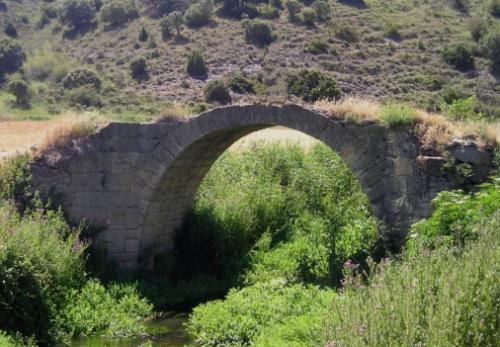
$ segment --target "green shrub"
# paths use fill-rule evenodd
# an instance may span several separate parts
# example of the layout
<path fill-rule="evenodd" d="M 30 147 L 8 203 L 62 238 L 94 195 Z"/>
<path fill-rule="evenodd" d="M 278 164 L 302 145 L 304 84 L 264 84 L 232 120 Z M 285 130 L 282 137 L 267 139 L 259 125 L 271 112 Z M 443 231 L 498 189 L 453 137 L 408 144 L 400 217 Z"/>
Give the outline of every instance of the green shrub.
<path fill-rule="evenodd" d="M 335 31 L 336 36 L 340 39 L 347 42 L 352 43 L 358 42 L 360 39 L 358 32 L 352 27 L 347 25 L 343 25 L 338 27 Z"/>
<path fill-rule="evenodd" d="M 450 105 L 446 104 L 442 105 L 442 109 L 447 116 L 454 120 L 459 120 L 463 121 L 465 120 L 472 121 L 476 121 L 484 118 L 482 114 L 476 111 L 477 105 L 477 100 L 475 96 L 472 96 L 468 98 L 461 98 L 453 100 Z"/>
<path fill-rule="evenodd" d="M 434 212 L 431 217 L 413 225 L 408 238 L 405 248 L 407 255 L 414 256 L 423 250 L 433 250 L 440 247 L 462 247 L 465 243 L 478 238 L 481 231 L 477 226 L 481 224 L 481 220 L 492 218 L 500 209 L 500 179 L 496 179 L 493 183 L 483 184 L 478 192 L 470 195 L 460 191 L 441 192 L 433 201 Z"/>
<path fill-rule="evenodd" d="M 58 9 L 55 4 L 51 4 L 45 3 L 47 4 L 43 4 L 41 8 L 41 14 L 45 16 L 50 19 L 54 19 L 57 18 L 58 14 Z"/>
<path fill-rule="evenodd" d="M 211 80 L 207 85 L 204 92 L 206 101 L 209 102 L 218 102 L 222 104 L 226 104 L 231 102 L 231 97 L 228 89 L 225 84 L 221 81 L 215 80 Z"/>
<path fill-rule="evenodd" d="M 286 2 L 286 6 L 288 13 L 288 18 L 290 22 L 299 22 L 299 14 L 301 10 L 302 7 L 300 3 L 296 0 L 287 0 Z"/>
<path fill-rule="evenodd" d="M 100 79 L 94 71 L 86 68 L 79 68 L 69 72 L 63 79 L 62 83 L 65 89 L 73 89 L 85 86 L 88 86 L 96 90 L 100 90 L 102 83 Z"/>
<path fill-rule="evenodd" d="M 150 316 L 152 312 L 152 306 L 144 299 L 139 297 L 136 288 L 132 285 L 125 285 L 113 284 L 106 288 L 96 280 L 90 280 L 80 289 L 71 289 L 66 294 L 67 305 L 57 318 L 58 330 L 62 332 L 67 332 L 70 338 L 89 336 L 96 333 L 103 333 L 107 336 L 115 338 L 129 338 L 145 333 L 145 328 L 142 322 L 144 318 Z"/>
<path fill-rule="evenodd" d="M 320 22 L 326 22 L 330 19 L 331 13 L 331 9 L 330 5 L 327 1 L 323 0 L 316 0 L 311 5 L 314 10 L 316 15 L 316 19 Z"/>
<path fill-rule="evenodd" d="M 36 346 L 33 340 L 20 337 L 21 336 L 10 336 L 6 333 L 0 330 L 0 346 L 5 347 L 36 347 Z"/>
<path fill-rule="evenodd" d="M 30 80 L 44 81 L 49 80 L 53 82 L 61 82 L 74 67 L 77 63 L 74 59 L 60 52 L 55 51 L 49 48 L 44 47 L 33 51 L 31 55 L 29 55 L 23 67 L 26 77 Z"/>
<path fill-rule="evenodd" d="M 333 291 L 322 290 L 316 287 L 308 287 L 301 285 L 287 286 L 279 281 L 269 283 L 260 283 L 243 289 L 239 291 L 231 290 L 223 302 L 219 300 L 198 306 L 193 310 L 188 325 L 188 330 L 195 338 L 195 342 L 203 346 L 248 346 L 252 344 L 261 331 L 277 326 L 293 318 L 307 314 L 312 314 L 321 309 L 328 306 L 335 295 Z"/>
<path fill-rule="evenodd" d="M 129 66 L 132 78 L 133 78 L 138 81 L 140 81 L 144 80 L 148 78 L 147 64 L 145 58 L 139 57 L 131 61 Z"/>
<path fill-rule="evenodd" d="M 307 26 L 314 26 L 315 21 L 316 17 L 316 13 L 313 8 L 307 7 L 303 9 L 302 8 L 301 15 L 303 24 Z"/>
<path fill-rule="evenodd" d="M 389 104 L 384 106 L 380 112 L 380 121 L 385 125 L 391 127 L 395 127 L 413 124 L 414 123 L 416 114 L 415 109 L 408 105 L 402 104 Z"/>
<path fill-rule="evenodd" d="M 14 334 L 20 333 L 24 336 L 34 336 L 39 343 L 46 344 L 55 340 L 55 326 L 54 317 L 64 308 L 66 291 L 72 288 L 79 288 L 85 280 L 83 253 L 85 246 L 78 241 L 78 232 L 69 228 L 65 222 L 61 212 L 48 211 L 45 215 L 41 212 L 29 211 L 25 212 L 22 219 L 9 204 L 0 201 L 0 242 L 2 246 L 0 253 L 0 273 L 3 283 L 0 287 L 0 316 L 10 318 L 0 320 L 0 329 Z"/>
<path fill-rule="evenodd" d="M 170 31 L 176 30 L 176 36 L 180 36 L 180 33 L 185 22 L 181 11 L 172 11 L 166 18 L 167 22 L 170 27 Z"/>
<path fill-rule="evenodd" d="M 145 42 L 147 41 L 149 36 L 148 32 L 144 26 L 142 26 L 139 32 L 138 36 L 138 40 L 141 42 Z"/>
<path fill-rule="evenodd" d="M 14 79 L 8 82 L 7 88 L 8 92 L 14 95 L 16 100 L 15 101 L 15 105 L 18 107 L 27 109 L 30 105 L 29 101 L 31 95 L 28 83 L 21 79 Z"/>
<path fill-rule="evenodd" d="M 30 191 L 31 178 L 30 167 L 30 156 L 26 154 L 4 159 L 0 164 L 0 201 L 14 201 L 18 200 L 25 201 L 31 196 Z"/>
<path fill-rule="evenodd" d="M 202 55 L 201 52 L 197 51 L 193 51 L 188 58 L 187 64 L 186 66 L 186 70 L 189 75 L 193 77 L 206 77 L 208 70 L 206 66 Z"/>
<path fill-rule="evenodd" d="M 483 36 L 487 33 L 490 26 L 487 21 L 482 18 L 476 18 L 472 19 L 469 25 L 469 29 L 472 37 L 474 41 L 479 42 Z"/>
<path fill-rule="evenodd" d="M 26 57 L 20 44 L 10 39 L 5 38 L 0 40 L 0 82 L 5 74 L 16 72 L 21 66 L 26 59 Z"/>
<path fill-rule="evenodd" d="M 253 5 L 252 1 L 246 0 L 221 0 L 222 4 L 221 12 L 226 15 L 235 18 L 239 19 L 245 13 L 253 18 L 257 14 L 254 6 Z"/>
<path fill-rule="evenodd" d="M 385 36 L 389 38 L 397 40 L 401 39 L 400 26 L 400 25 L 394 23 L 390 23 L 387 27 L 385 31 Z"/>
<path fill-rule="evenodd" d="M 8 36 L 12 38 L 16 38 L 18 37 L 18 33 L 16 27 L 10 22 L 6 24 L 4 29 L 4 33 Z"/>
<path fill-rule="evenodd" d="M 305 52 L 313 54 L 323 54 L 328 52 L 329 48 L 329 47 L 328 43 L 324 40 L 320 38 L 315 38 L 310 41 L 305 45 L 304 50 Z"/>
<path fill-rule="evenodd" d="M 489 58 L 493 64 L 500 65 L 500 25 L 497 25 L 492 28 L 489 31 L 483 38 L 481 41 L 484 47 Z"/>
<path fill-rule="evenodd" d="M 255 87 L 255 83 L 251 80 L 245 77 L 242 74 L 238 73 L 234 75 L 233 75 L 229 81 L 228 83 L 228 87 L 234 92 L 240 94 L 254 93 L 256 92 Z"/>
<path fill-rule="evenodd" d="M 102 21 L 112 26 L 117 26 L 122 25 L 138 17 L 139 15 L 137 8 L 135 4 L 134 0 L 113 0 L 105 3 L 102 7 L 100 13 L 100 17 Z"/>
<path fill-rule="evenodd" d="M 203 0 L 193 4 L 189 6 L 189 7 L 185 13 L 184 18 L 187 26 L 192 28 L 201 27 L 208 24 L 210 22 L 213 10 L 213 2 L 210 0 Z"/>
<path fill-rule="evenodd" d="M 257 6 L 257 10 L 260 17 L 267 19 L 274 19 L 279 18 L 279 9 L 274 6 L 271 4 L 269 4 L 262 3 Z"/>
<path fill-rule="evenodd" d="M 90 25 L 94 22 L 96 10 L 94 4 L 89 0 L 65 0 L 62 6 L 60 15 L 60 19 L 61 23 L 68 26 L 70 30 L 76 32 L 84 29 Z"/>
<path fill-rule="evenodd" d="M 84 86 L 74 88 L 69 90 L 66 94 L 67 98 L 69 102 L 72 106 L 92 108 L 99 108 L 104 106 L 104 102 L 99 94 L 96 89 L 88 85 L 82 85 Z"/>
<path fill-rule="evenodd" d="M 272 32 L 271 28 L 265 23 L 259 20 L 246 20 L 242 23 L 244 34 L 245 40 L 250 43 L 262 46 L 268 45 L 274 41 L 275 37 Z"/>
<path fill-rule="evenodd" d="M 314 102 L 321 99 L 334 100 L 340 99 L 341 91 L 334 79 L 326 74 L 316 70 L 302 70 L 299 74 L 291 76 L 288 81 L 288 91 L 291 95 L 300 96 L 305 102 Z"/>
<path fill-rule="evenodd" d="M 451 46 L 447 47 L 442 51 L 442 55 L 445 62 L 459 69 L 464 70 L 469 70 L 474 68 L 474 58 L 472 52 L 470 48 L 463 44 L 458 44 Z"/>
<path fill-rule="evenodd" d="M 490 0 L 490 2 L 488 8 L 491 15 L 498 17 L 500 17 L 500 0 Z"/>

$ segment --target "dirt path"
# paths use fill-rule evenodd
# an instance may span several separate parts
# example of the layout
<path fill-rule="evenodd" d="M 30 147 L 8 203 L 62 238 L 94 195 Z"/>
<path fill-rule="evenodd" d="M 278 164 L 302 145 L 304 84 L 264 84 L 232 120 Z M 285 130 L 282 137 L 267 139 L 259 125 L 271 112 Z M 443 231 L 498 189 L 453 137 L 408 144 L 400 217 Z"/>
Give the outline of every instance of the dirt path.
<path fill-rule="evenodd" d="M 48 133 L 57 126 L 58 122 L 57 120 L 53 120 L 49 121 L 6 121 L 0 122 L 0 158 L 12 155 L 18 152 L 24 152 L 29 151 L 32 146 L 35 146 L 42 142 L 47 133 Z"/>
<path fill-rule="evenodd" d="M 30 150 L 34 146 L 39 145 L 50 131 L 57 127 L 61 120 L 56 119 L 48 121 L 0 121 L 0 158 L 16 154 L 18 152 L 25 152 Z M 280 127 L 274 127 L 253 133 L 237 141 L 231 148 L 231 150 L 240 150 L 256 142 L 269 143 L 276 143 L 299 144 L 307 149 L 318 141 L 300 132 L 286 128 Z"/>

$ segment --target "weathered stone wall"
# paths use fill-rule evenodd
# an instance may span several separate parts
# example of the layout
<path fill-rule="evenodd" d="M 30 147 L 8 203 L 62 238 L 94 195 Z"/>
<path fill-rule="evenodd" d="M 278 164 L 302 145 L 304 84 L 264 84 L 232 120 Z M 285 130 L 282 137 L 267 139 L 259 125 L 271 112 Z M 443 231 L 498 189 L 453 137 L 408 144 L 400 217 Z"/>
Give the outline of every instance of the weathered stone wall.
<path fill-rule="evenodd" d="M 65 151 L 48 153 L 32 163 L 33 187 L 45 198 L 50 197 L 63 205 L 68 217 L 75 222 L 84 219 L 105 229 L 97 241 L 105 244 L 110 255 L 126 267 L 133 268 L 150 262 L 153 255 L 172 249 L 174 232 L 180 228 L 200 183 L 215 160 L 235 141 L 251 132 L 271 126 L 280 125 L 301 131 L 324 142 L 340 155 L 357 177 L 369 199 L 374 215 L 395 232 L 387 235 L 396 243 L 400 242 L 405 229 L 413 222 L 428 215 L 430 211 L 430 200 L 440 191 L 452 187 L 457 181 L 445 164 L 456 161 L 470 164 L 473 169 L 472 182 L 480 182 L 486 178 L 491 153 L 479 150 L 473 143 L 455 143 L 450 146 L 451 157 L 446 159 L 421 146 L 409 129 L 390 129 L 374 123 L 360 125 L 349 122 L 331 119 L 320 113 L 294 105 L 277 106 L 248 105 L 217 108 L 185 121 L 151 124 L 125 124 L 113 123 L 82 143 L 76 143 Z"/>

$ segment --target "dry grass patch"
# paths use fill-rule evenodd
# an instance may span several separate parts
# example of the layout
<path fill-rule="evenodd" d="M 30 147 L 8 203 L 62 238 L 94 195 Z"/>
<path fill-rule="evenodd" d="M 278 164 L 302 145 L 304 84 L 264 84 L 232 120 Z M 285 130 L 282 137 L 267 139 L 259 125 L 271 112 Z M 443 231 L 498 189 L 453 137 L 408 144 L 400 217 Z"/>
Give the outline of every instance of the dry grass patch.
<path fill-rule="evenodd" d="M 192 112 L 190 111 L 188 107 L 182 104 L 176 103 L 162 110 L 161 115 L 156 118 L 153 122 L 161 122 L 180 121 L 184 120 L 192 116 Z"/>
<path fill-rule="evenodd" d="M 79 119 L 75 117 L 63 118 L 56 127 L 50 132 L 46 136 L 40 145 L 36 149 L 36 154 L 40 155 L 44 153 L 55 151 L 59 151 L 78 144 L 81 140 L 95 133 L 101 125 L 96 119 Z"/>
<path fill-rule="evenodd" d="M 444 151 L 453 139 L 471 139 L 476 141 L 477 145 L 481 148 L 496 146 L 500 141 L 500 122 L 493 123 L 484 121 L 463 121 L 455 122 L 444 116 L 439 114 L 432 114 L 419 109 L 412 109 L 407 105 L 409 115 L 411 110 L 412 122 L 406 122 L 407 125 L 412 126 L 420 139 L 423 145 L 430 146 L 440 152 Z M 349 97 L 337 102 L 319 101 L 314 104 L 314 107 L 324 112 L 332 118 L 342 120 L 351 120 L 356 123 L 360 124 L 370 122 L 377 122 L 388 126 L 397 125 L 401 125 L 402 123 L 393 124 L 384 117 L 384 112 L 393 107 L 389 105 L 384 106 L 372 100 Z M 396 107 L 391 113 L 397 111 Z"/>

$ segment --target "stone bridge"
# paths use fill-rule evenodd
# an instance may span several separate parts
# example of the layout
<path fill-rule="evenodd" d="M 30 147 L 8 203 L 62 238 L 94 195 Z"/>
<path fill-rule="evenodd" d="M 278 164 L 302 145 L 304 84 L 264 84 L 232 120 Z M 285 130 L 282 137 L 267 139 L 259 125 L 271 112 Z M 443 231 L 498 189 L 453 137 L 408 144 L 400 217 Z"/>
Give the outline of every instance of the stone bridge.
<path fill-rule="evenodd" d="M 391 129 L 375 123 L 361 124 L 330 118 L 320 112 L 295 105 L 274 106 L 260 105 L 247 105 L 216 108 L 184 121 L 173 121 L 150 124 L 131 124 L 111 123 L 96 134 L 61 151 L 47 153 L 32 162 L 33 187 L 44 198 L 51 198 L 62 204 L 69 219 L 75 223 L 83 219 L 104 228 L 97 241 L 105 244 L 109 254 L 123 266 L 132 269 L 150 265 L 154 255 L 172 250 L 174 233 L 180 228 L 201 182 L 214 161 L 237 140 L 254 131 L 278 125 L 298 130 L 323 142 L 339 154 L 356 176 L 369 199 L 374 215 L 394 232 L 386 234 L 396 243 L 400 242 L 407 227 L 413 222 L 430 214 L 430 200 L 440 191 L 452 187 L 452 177 L 444 168 L 445 159 L 427 151 L 408 128 Z M 456 143 L 449 148 L 453 158 L 459 162 L 469 162 L 474 170 L 472 181 L 481 181 L 486 177 L 491 153 L 479 151 L 473 143 Z"/>

